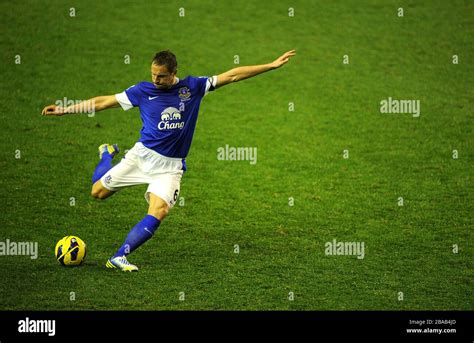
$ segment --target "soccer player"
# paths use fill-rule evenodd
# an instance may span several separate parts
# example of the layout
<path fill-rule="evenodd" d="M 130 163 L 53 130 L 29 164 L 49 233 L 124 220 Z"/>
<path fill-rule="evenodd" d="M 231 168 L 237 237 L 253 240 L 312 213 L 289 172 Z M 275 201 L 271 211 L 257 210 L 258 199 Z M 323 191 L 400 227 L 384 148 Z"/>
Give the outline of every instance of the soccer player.
<path fill-rule="evenodd" d="M 185 159 L 189 151 L 198 116 L 200 103 L 205 95 L 223 86 L 249 78 L 280 67 L 288 62 L 290 58 L 296 54 L 295 50 L 288 51 L 271 63 L 260 65 L 238 67 L 213 77 L 198 77 L 188 76 L 182 80 L 177 77 L 177 61 L 175 56 L 170 50 L 158 52 L 154 57 L 151 64 L 151 82 L 141 82 L 120 93 L 113 95 L 95 97 L 78 104 L 65 107 L 54 105 L 45 106 L 41 114 L 45 116 L 59 116 L 70 113 L 84 113 L 84 108 L 91 109 L 96 112 L 111 108 L 122 107 L 125 111 L 138 106 L 143 124 L 139 141 L 126 154 L 119 163 L 113 166 L 112 160 L 119 152 L 118 145 L 102 144 L 99 148 L 99 162 L 93 173 L 91 196 L 98 199 L 106 199 L 124 187 L 142 184 L 149 184 L 144 197 L 149 204 L 147 215 L 131 229 L 124 243 L 112 257 L 107 261 L 106 266 L 124 271 L 138 271 L 137 267 L 129 262 L 126 256 L 150 239 L 175 203 L 180 190 L 180 181 L 186 168 Z"/>

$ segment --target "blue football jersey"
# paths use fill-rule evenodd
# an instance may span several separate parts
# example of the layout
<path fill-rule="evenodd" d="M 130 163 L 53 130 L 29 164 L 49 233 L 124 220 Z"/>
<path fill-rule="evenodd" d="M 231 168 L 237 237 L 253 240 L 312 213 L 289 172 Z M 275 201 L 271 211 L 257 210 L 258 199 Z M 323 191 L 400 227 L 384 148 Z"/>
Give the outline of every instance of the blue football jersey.
<path fill-rule="evenodd" d="M 214 90 L 217 80 L 217 76 L 207 77 L 197 77 L 189 76 L 181 80 L 177 78 L 178 82 L 168 89 L 158 89 L 152 82 L 142 82 L 130 87 L 123 92 L 115 95 L 117 100 L 125 111 L 135 107 L 139 107 L 141 119 L 143 124 L 139 141 L 146 147 L 155 151 L 164 156 L 176 158 L 185 158 L 190 148 L 198 116 L 199 108 L 203 97 L 209 92 Z"/>

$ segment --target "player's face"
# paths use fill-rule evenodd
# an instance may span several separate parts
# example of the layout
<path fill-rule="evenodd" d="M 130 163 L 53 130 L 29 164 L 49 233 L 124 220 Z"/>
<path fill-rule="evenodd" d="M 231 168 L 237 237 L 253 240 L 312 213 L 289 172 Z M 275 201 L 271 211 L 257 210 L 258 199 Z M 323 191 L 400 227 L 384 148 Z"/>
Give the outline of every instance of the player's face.
<path fill-rule="evenodd" d="M 167 68 L 167 67 L 163 65 L 159 65 L 152 63 L 151 67 L 152 81 L 158 89 L 165 89 L 170 87 L 174 84 L 175 78 L 176 73 L 170 73 Z"/>

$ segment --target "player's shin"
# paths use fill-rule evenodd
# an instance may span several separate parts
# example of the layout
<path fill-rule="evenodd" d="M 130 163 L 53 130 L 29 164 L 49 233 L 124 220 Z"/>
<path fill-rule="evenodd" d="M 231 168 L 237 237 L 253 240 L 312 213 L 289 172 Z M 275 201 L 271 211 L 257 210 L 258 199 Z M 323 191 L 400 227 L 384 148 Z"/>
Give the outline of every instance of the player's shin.
<path fill-rule="evenodd" d="M 103 157 L 102 158 L 96 167 L 93 174 L 92 179 L 92 183 L 93 185 L 97 181 L 111 169 L 113 165 L 112 164 L 112 157 L 108 155 Z"/>
<path fill-rule="evenodd" d="M 112 168 L 112 160 L 115 155 L 119 153 L 119 148 L 117 144 L 109 145 L 111 144 L 103 144 L 98 148 L 99 152 L 99 156 L 100 160 L 94 171 L 92 178 L 92 184 L 94 184 L 104 175 Z"/>
<path fill-rule="evenodd" d="M 136 225 L 135 225 L 129 233 L 124 243 L 120 249 L 116 253 L 113 257 L 121 256 L 125 256 L 129 254 L 143 244 L 152 237 L 154 233 L 158 228 L 160 224 L 160 220 L 155 217 L 151 215 L 147 215 Z"/>

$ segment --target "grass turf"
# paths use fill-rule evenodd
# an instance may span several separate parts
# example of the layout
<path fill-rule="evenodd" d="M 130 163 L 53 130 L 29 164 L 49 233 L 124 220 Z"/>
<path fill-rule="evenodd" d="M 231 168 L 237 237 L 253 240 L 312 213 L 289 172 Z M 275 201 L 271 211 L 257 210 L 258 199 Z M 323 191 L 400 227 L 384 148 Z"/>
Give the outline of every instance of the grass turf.
<path fill-rule="evenodd" d="M 58 1 L 26 1 L 0 4 L 3 19 L 1 25 L 2 100 L 0 153 L 2 240 L 39 242 L 39 257 L 35 261 L 26 256 L 0 256 L 0 309 L 238 309 L 255 310 L 278 309 L 396 309 L 473 309 L 473 182 L 472 110 L 473 106 L 472 47 L 474 4 L 469 1 L 338 1 L 281 1 L 184 1 L 185 17 L 178 17 L 179 4 L 154 2 L 74 1 L 75 18 L 69 16 L 71 4 Z M 179 75 L 214 75 L 234 67 L 234 55 L 240 55 L 240 65 L 268 63 L 285 51 L 297 48 L 297 56 L 281 69 L 218 90 L 204 99 L 180 194 L 185 206 L 176 205 L 153 239 L 130 256 L 142 270 L 134 275 L 105 270 L 105 260 L 119 247 L 129 230 L 145 214 L 144 186 L 127 189 L 102 202 L 90 198 L 90 177 L 97 161 L 97 146 L 104 142 L 117 143 L 124 149 L 132 147 L 141 127 L 138 109 L 127 112 L 117 109 L 101 112 L 90 118 L 81 114 L 48 119 L 40 116 L 42 107 L 61 98 L 80 99 L 119 92 L 137 82 L 149 79 L 149 62 L 154 52 L 169 48 L 178 56 Z M 56 240 L 75 233 L 88 243 L 88 257 L 83 267 L 63 269 L 53 258 Z M 379 102 L 388 98 L 421 100 L 421 115 L 417 119 L 408 114 L 380 114 Z M 332 240 L 365 242 L 365 258 L 325 255 L 325 243 Z M 258 162 L 217 160 L 217 148 L 227 145 L 258 147 Z M 404 17 L 397 17 L 397 8 L 404 7 Z M 459 64 L 452 64 L 452 55 L 459 55 Z M 124 64 L 124 55 L 131 55 L 131 64 Z M 295 103 L 295 112 L 288 111 L 288 102 Z M 459 159 L 452 159 L 452 150 L 459 150 Z M 295 9 L 295 17 L 288 17 L 289 6 Z M 14 64 L 16 54 L 21 55 L 21 65 Z M 460 247 L 458 254 L 452 253 L 454 243 Z M 349 64 L 343 64 L 343 55 L 349 55 Z M 398 206 L 398 197 L 404 197 L 404 206 Z M 294 301 L 288 301 L 289 292 L 294 292 Z M 350 158 L 342 158 L 346 148 Z"/>

